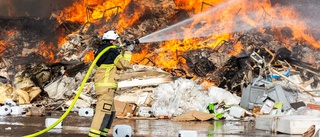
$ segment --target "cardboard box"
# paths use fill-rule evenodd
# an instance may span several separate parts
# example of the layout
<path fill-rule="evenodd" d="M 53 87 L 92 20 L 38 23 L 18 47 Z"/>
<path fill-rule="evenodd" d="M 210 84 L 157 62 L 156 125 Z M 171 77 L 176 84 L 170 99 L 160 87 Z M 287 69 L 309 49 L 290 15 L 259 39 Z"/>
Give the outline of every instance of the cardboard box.
<path fill-rule="evenodd" d="M 116 100 L 114 100 L 114 103 L 116 112 L 116 116 L 125 116 L 129 113 L 130 114 L 134 114 L 135 110 L 136 110 L 137 106 L 136 104 L 123 102 Z"/>
<path fill-rule="evenodd" d="M 308 128 L 312 126 L 313 125 L 320 125 L 320 118 L 315 116 L 295 115 L 289 116 L 283 115 L 279 116 L 265 115 L 260 115 L 256 117 L 255 122 L 256 129 L 272 131 L 273 132 L 279 132 L 289 134 L 302 134 L 308 130 Z"/>
<path fill-rule="evenodd" d="M 123 113 L 125 117 L 127 114 L 133 115 L 137 107 L 137 105 L 132 103 L 127 103 Z"/>
<path fill-rule="evenodd" d="M 114 100 L 114 103 L 116 112 L 116 116 L 121 116 L 124 111 L 125 107 L 126 107 L 126 103 L 125 102 L 117 101 L 119 100 Z"/>
<path fill-rule="evenodd" d="M 307 107 L 314 110 L 320 110 L 320 105 L 312 104 L 307 104 Z"/>

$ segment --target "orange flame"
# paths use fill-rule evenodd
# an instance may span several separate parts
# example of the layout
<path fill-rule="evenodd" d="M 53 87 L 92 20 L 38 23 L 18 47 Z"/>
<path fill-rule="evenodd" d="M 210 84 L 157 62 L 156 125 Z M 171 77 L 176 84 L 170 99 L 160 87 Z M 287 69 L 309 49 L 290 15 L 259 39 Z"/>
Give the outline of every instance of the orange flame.
<path fill-rule="evenodd" d="M 205 2 L 194 0 L 175 0 L 175 4 L 181 8 L 188 11 L 195 17 L 191 25 L 187 28 L 183 28 L 184 34 L 185 36 L 196 35 L 200 35 L 208 31 L 217 30 L 217 31 L 206 37 L 189 39 L 177 40 L 163 42 L 160 47 L 155 56 L 156 66 L 176 68 L 179 62 L 176 57 L 189 50 L 204 48 L 214 48 L 220 44 L 224 40 L 231 38 L 233 32 L 239 32 L 252 29 L 256 29 L 263 34 L 267 28 L 272 27 L 271 31 L 276 34 L 277 39 L 281 39 L 287 37 L 280 33 L 282 28 L 287 27 L 291 29 L 293 37 L 287 39 L 303 42 L 311 45 L 315 48 L 320 48 L 320 41 L 315 39 L 310 33 L 306 24 L 303 20 L 299 19 L 299 13 L 295 11 L 295 9 L 291 7 L 285 7 L 278 5 L 271 5 L 270 0 L 264 0 L 254 1 L 248 0 L 234 1 L 219 9 L 218 7 L 228 1 L 213 0 L 209 0 Z M 151 57 L 155 55 L 152 51 L 148 52 L 144 51 L 145 52 L 134 54 L 133 59 L 136 60 L 146 57 Z M 228 53 L 234 56 L 240 53 L 243 48 L 243 46 L 239 40 L 234 46 L 233 52 Z M 216 8 L 214 12 L 197 17 L 196 14 L 200 13 L 203 8 L 208 10 L 211 8 L 204 8 L 204 4 L 207 7 L 211 7 Z M 195 31 L 194 27 L 202 21 L 206 23 L 200 28 Z"/>
<path fill-rule="evenodd" d="M 287 48 L 291 46 L 287 41 L 291 40 L 303 42 L 312 46 L 317 49 L 320 48 L 320 41 L 314 38 L 310 32 L 310 29 L 303 20 L 299 19 L 299 14 L 293 7 L 286 7 L 279 5 L 272 5 L 270 0 L 261 0 L 257 1 L 247 0 L 206 0 L 205 2 L 197 0 L 174 0 L 175 6 L 170 8 L 186 10 L 190 16 L 194 18 L 188 27 L 182 26 L 177 30 L 182 32 L 176 32 L 168 35 L 174 37 L 178 36 L 178 33 L 183 33 L 184 39 L 178 40 L 172 40 L 159 43 L 158 49 L 152 51 L 147 48 L 142 49 L 140 53 L 135 53 L 132 59 L 132 63 L 137 63 L 149 65 L 154 65 L 163 68 L 187 68 L 186 61 L 181 55 L 190 50 L 209 48 L 214 49 L 225 41 L 230 39 L 235 32 L 239 33 L 256 28 L 260 33 L 271 32 L 279 39 L 287 44 Z M 114 0 L 110 1 L 94 0 L 77 0 L 71 6 L 64 9 L 57 17 L 59 22 L 68 21 L 77 22 L 83 24 L 89 21 L 100 25 L 101 27 L 97 29 L 101 33 L 107 29 L 114 28 L 119 34 L 125 29 L 138 21 L 145 10 L 143 1 L 138 1 L 128 0 L 118 1 Z M 54 54 L 48 51 L 53 51 L 57 48 L 51 43 L 41 42 L 40 47 L 40 53 L 54 62 Z M 228 54 L 235 56 L 244 48 L 240 41 L 233 45 L 233 50 Z M 58 47 L 67 41 L 65 36 L 62 35 L 58 37 Z M 85 57 L 84 61 L 93 61 L 93 52 L 89 52 Z M 283 28 L 289 28 L 291 37 L 286 36 L 283 32 Z M 5 41 L 0 41 L 1 48 L 6 44 Z M 7 36 L 11 36 L 15 33 L 7 32 Z M 162 8 L 167 8 L 168 4 L 164 3 Z M 200 36 L 196 38 L 191 38 L 187 36 Z M 153 5 L 148 3 L 148 6 Z M 201 12 L 201 16 L 196 16 L 200 14 Z"/>
<path fill-rule="evenodd" d="M 0 56 L 3 56 L 4 55 L 4 51 L 5 51 L 7 47 L 8 49 L 8 46 L 13 46 L 13 45 L 10 41 L 4 40 L 0 40 Z M 6 32 L 7 36 L 10 37 L 14 35 L 15 33 L 15 31 L 11 30 L 10 30 Z"/>
<path fill-rule="evenodd" d="M 100 0 L 88 0 L 86 1 L 77 1 L 71 6 L 64 9 L 60 14 L 58 18 L 58 20 L 64 20 L 64 19 L 69 21 L 82 23 L 82 24 L 89 21 L 92 22 L 96 22 L 96 20 L 106 19 L 104 21 L 108 23 L 108 21 L 109 21 L 118 15 L 121 15 L 118 18 L 116 26 L 112 27 L 116 28 L 119 33 L 123 31 L 123 29 L 131 25 L 136 22 L 139 18 L 139 13 L 143 13 L 144 9 L 140 7 L 135 7 L 134 12 L 130 13 L 128 12 L 134 11 L 128 7 L 127 7 L 131 0 L 115 1 L 107 1 L 103 2 Z M 126 14 L 122 14 L 120 13 L 125 13 L 123 12 L 127 12 Z M 108 24 L 111 25 L 113 24 Z M 110 29 L 112 28 L 107 28 Z"/>
<path fill-rule="evenodd" d="M 206 90 L 207 90 L 212 86 L 217 86 L 218 84 L 217 83 L 207 79 L 203 79 L 200 81 L 200 85 Z"/>
<path fill-rule="evenodd" d="M 59 35 L 58 38 L 58 45 L 59 47 L 65 43 L 67 42 L 66 37 L 65 37 L 61 35 Z"/>
<path fill-rule="evenodd" d="M 242 51 L 243 47 L 243 46 L 239 40 L 233 47 L 233 51 L 229 53 L 228 54 L 228 55 L 235 56 L 237 55 Z"/>
<path fill-rule="evenodd" d="M 46 41 L 41 41 L 39 44 L 39 51 L 36 50 L 35 52 L 39 52 L 42 56 L 49 60 L 50 63 L 54 63 L 58 61 L 55 58 L 55 54 L 53 52 L 55 48 L 56 50 L 56 48 L 52 42 L 48 43 L 44 42 Z"/>
<path fill-rule="evenodd" d="M 4 52 L 6 48 L 5 49 L 6 41 L 2 40 L 0 40 L 0 56 L 3 56 L 3 52 Z"/>
<path fill-rule="evenodd" d="M 10 30 L 6 31 L 6 33 L 7 37 L 11 37 L 15 35 L 14 34 L 17 32 L 14 28 L 13 30 Z"/>
<path fill-rule="evenodd" d="M 8 16 L 13 16 L 16 12 L 14 6 L 15 5 L 13 5 L 11 0 L 6 0 L 2 1 L 3 3 L 2 4 L 6 5 L 6 6 L 8 10 L 7 13 L 8 11 Z"/>
<path fill-rule="evenodd" d="M 93 51 L 89 51 L 85 56 L 84 58 L 84 62 L 89 62 L 94 60 L 94 52 Z"/>

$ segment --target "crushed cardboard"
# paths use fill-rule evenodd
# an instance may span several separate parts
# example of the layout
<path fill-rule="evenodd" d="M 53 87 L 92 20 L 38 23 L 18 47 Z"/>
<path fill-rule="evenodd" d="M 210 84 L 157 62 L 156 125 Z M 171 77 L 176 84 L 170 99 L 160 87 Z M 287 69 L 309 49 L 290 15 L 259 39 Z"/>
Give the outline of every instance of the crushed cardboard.
<path fill-rule="evenodd" d="M 206 113 L 194 110 L 189 112 L 176 117 L 172 118 L 173 121 L 191 121 L 196 120 L 205 121 L 213 118 L 215 117 L 211 114 Z"/>
<path fill-rule="evenodd" d="M 137 105 L 133 103 L 129 103 L 118 101 L 119 100 L 114 100 L 114 103 L 116 111 L 116 115 L 117 117 L 120 116 L 120 117 L 133 115 L 136 109 L 137 109 Z"/>

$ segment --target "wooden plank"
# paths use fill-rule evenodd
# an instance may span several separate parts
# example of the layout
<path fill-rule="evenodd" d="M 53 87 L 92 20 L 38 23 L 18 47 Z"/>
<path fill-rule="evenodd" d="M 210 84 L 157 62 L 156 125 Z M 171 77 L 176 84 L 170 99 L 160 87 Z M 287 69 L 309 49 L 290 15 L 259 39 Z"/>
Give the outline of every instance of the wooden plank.
<path fill-rule="evenodd" d="M 313 96 L 318 96 L 316 95 L 307 89 L 298 84 L 292 80 L 288 78 L 279 72 L 275 70 L 272 68 L 270 70 L 275 73 L 279 75 L 283 78 L 287 80 L 293 84 L 301 89 L 305 92 Z"/>
<path fill-rule="evenodd" d="M 118 82 L 118 88 L 134 87 L 139 86 L 143 86 L 158 85 L 164 83 L 172 82 L 173 80 L 173 78 L 172 77 L 168 77 L 166 78 L 159 78 L 143 79 L 136 79 L 129 81 L 122 81 Z"/>
<path fill-rule="evenodd" d="M 126 72 L 120 75 L 119 76 L 119 81 L 121 81 L 131 79 L 137 78 L 141 77 L 139 78 L 144 78 L 146 77 L 151 78 L 165 76 L 170 76 L 170 74 L 166 72 L 163 72 L 151 70 L 147 70 L 143 71 L 139 71 L 133 72 L 128 73 Z"/>
<path fill-rule="evenodd" d="M 88 96 L 82 93 L 81 92 L 79 97 L 86 101 L 88 103 L 92 104 L 96 102 L 96 100 L 91 97 Z M 78 91 L 73 90 L 72 92 L 75 94 L 77 94 Z"/>

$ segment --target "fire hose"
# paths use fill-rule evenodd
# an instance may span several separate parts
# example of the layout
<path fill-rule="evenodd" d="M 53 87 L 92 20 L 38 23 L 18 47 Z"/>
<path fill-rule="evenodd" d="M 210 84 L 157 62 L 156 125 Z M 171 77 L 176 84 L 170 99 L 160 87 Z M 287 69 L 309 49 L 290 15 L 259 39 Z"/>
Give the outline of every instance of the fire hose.
<path fill-rule="evenodd" d="M 56 122 L 44 129 L 35 133 L 29 135 L 23 136 L 26 137 L 33 137 L 41 135 L 45 133 L 53 128 L 68 116 L 69 113 L 74 106 L 82 91 L 92 71 L 95 66 L 96 63 L 101 56 L 107 51 L 111 48 L 116 48 L 119 46 L 110 46 L 106 48 L 99 53 L 90 66 L 82 82 L 80 87 L 77 92 L 76 97 L 75 95 L 74 99 L 68 109 L 64 113 Z"/>

